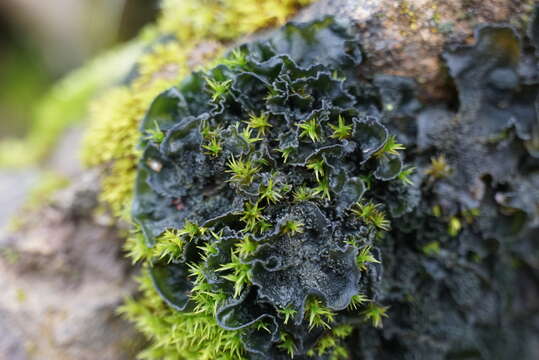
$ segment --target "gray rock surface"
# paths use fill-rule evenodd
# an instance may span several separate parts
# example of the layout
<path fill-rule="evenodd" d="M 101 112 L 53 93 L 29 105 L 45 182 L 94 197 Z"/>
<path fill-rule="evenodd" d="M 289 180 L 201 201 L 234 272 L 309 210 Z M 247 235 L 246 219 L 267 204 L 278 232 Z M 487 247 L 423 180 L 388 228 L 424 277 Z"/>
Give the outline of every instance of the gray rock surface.
<path fill-rule="evenodd" d="M 116 310 L 125 298 L 136 290 L 132 280 L 133 268 L 123 256 L 121 248 L 123 241 L 122 232 L 105 216 L 96 214 L 99 185 L 97 173 L 87 172 L 73 179 L 73 185 L 57 194 L 54 201 L 40 209 L 17 215 L 25 217 L 22 228 L 13 234 L 2 233 L 0 239 L 0 299 L 0 360 L 53 359 L 93 360 L 98 359 L 111 360 L 132 359 L 144 342 L 126 321 L 116 314 Z M 4 197 L 1 202 L 15 204 L 10 198 Z M 24 198 L 21 187 L 16 199 Z M 16 182 L 18 177 L 14 176 L 10 180 Z"/>
<path fill-rule="evenodd" d="M 3 233 L 5 237 L 10 219 L 22 205 L 30 188 L 35 185 L 38 179 L 38 171 L 30 169 L 20 170 L 0 170 L 0 239 Z"/>

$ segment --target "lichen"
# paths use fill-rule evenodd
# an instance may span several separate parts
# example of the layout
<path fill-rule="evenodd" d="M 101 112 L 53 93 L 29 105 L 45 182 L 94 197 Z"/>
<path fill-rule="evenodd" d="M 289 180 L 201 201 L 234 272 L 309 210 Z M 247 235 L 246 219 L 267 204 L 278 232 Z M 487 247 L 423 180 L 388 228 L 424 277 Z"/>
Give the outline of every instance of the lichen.
<path fill-rule="evenodd" d="M 380 245 L 384 272 L 378 294 L 380 303 L 390 307 L 383 329 L 377 333 L 364 328 L 350 337 L 350 343 L 357 344 L 351 357 L 384 359 L 403 358 L 452 359 L 476 358 L 481 359 L 518 357 L 524 359 L 535 359 L 537 354 L 530 341 L 537 338 L 535 300 L 530 300 L 538 290 L 537 244 L 539 192 L 537 153 L 533 145 L 537 141 L 539 92 L 538 44 L 532 37 L 539 27 L 538 15 L 530 25 L 529 36 L 519 34 L 511 26 L 500 24 L 486 24 L 477 28 L 475 44 L 450 46 L 443 55 L 459 95 L 459 105 L 456 111 L 446 106 L 416 108 L 411 84 L 395 82 L 383 92 L 384 103 L 391 103 L 391 116 L 385 118 L 385 124 L 407 148 L 407 158 L 417 169 L 412 179 L 421 192 L 421 201 L 411 214 L 392 220 L 393 229 Z M 377 83 L 382 87 L 388 78 L 378 77 Z"/>
<path fill-rule="evenodd" d="M 142 123 L 141 161 L 138 168 L 133 215 L 150 250 L 145 257 L 156 289 L 166 303 L 176 311 L 191 314 L 190 323 L 205 322 L 209 316 L 225 333 L 237 330 L 242 346 L 237 350 L 251 358 L 285 359 L 291 354 L 299 358 L 317 349 L 319 356 L 345 356 L 349 352 L 331 332 L 333 324 L 353 324 L 348 307 L 357 307 L 358 315 L 379 328 L 388 309 L 367 299 L 366 294 L 376 280 L 379 250 L 374 244 L 390 227 L 389 218 L 404 213 L 392 207 L 387 209 L 383 204 L 405 202 L 407 185 L 401 176 L 403 169 L 400 153 L 404 149 L 380 122 L 382 113 L 376 87 L 355 77 L 353 73 L 364 57 L 354 36 L 330 18 L 303 25 L 287 24 L 269 39 L 240 46 L 223 59 L 222 64 L 203 72 L 195 72 L 178 86 L 170 88 L 155 98 Z M 201 336 L 199 331 L 184 339 L 186 343 Z M 333 346 L 321 346 L 318 341 L 332 342 Z"/>
<path fill-rule="evenodd" d="M 129 220 L 129 210 L 133 194 L 133 182 L 137 159 L 138 127 L 147 108 L 154 97 L 182 79 L 190 72 L 206 64 L 219 56 L 226 42 L 243 35 L 249 34 L 266 26 L 279 25 L 302 6 L 312 2 L 311 0 L 263 1 L 207 1 L 191 0 L 187 1 L 169 0 L 162 3 L 162 14 L 156 26 L 146 31 L 141 40 L 147 47 L 146 53 L 140 58 L 126 82 L 105 92 L 92 104 L 88 122 L 89 126 L 83 148 L 83 162 L 90 167 L 101 166 L 106 167 L 101 200 L 112 208 L 114 214 L 125 220 Z M 98 152 L 94 150 L 98 148 L 104 148 Z"/>

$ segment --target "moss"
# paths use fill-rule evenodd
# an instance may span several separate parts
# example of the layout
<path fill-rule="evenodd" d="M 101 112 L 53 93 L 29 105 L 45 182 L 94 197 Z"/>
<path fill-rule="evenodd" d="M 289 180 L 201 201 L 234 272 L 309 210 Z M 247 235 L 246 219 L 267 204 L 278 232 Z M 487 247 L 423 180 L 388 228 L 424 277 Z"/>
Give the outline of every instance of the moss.
<path fill-rule="evenodd" d="M 312 0 L 266 0 L 262 1 L 228 0 L 222 1 L 212 0 L 203 2 L 196 0 L 179 1 L 175 0 L 165 0 L 162 4 L 163 10 L 158 26 L 163 33 L 172 33 L 181 41 L 187 41 L 213 38 L 223 40 L 231 40 L 250 33 L 255 30 L 272 26 L 278 26 L 284 24 L 288 18 L 303 6 L 313 2 Z"/>
<path fill-rule="evenodd" d="M 134 144 L 139 135 L 137 130 L 138 120 L 145 112 L 145 107 L 149 105 L 154 94 L 150 91 L 137 93 L 126 87 L 119 87 L 109 91 L 101 98 L 94 102 L 90 113 L 91 127 L 87 132 L 82 155 L 83 160 L 88 166 L 109 165 L 103 180 L 103 190 L 100 198 L 109 204 L 117 216 L 126 215 L 125 211 L 129 206 L 132 193 L 132 184 L 134 180 L 134 163 L 138 157 Z"/>
<path fill-rule="evenodd" d="M 430 166 L 425 170 L 425 174 L 429 176 L 433 180 L 443 178 L 449 176 L 451 172 L 451 168 L 448 164 L 446 159 L 443 154 L 437 157 L 432 157 Z"/>
<path fill-rule="evenodd" d="M 119 312 L 135 323 L 137 327 L 152 343 L 138 357 L 142 359 L 160 359 L 167 360 L 186 359 L 209 360 L 217 359 L 240 360 L 244 358 L 238 332 L 225 330 L 217 325 L 211 312 L 203 311 L 188 314 L 177 311 L 163 302 L 158 294 L 146 269 L 138 279 L 140 289 L 142 293 L 140 300 L 129 299 L 119 308 Z"/>
<path fill-rule="evenodd" d="M 438 241 L 431 241 L 422 248 L 423 253 L 429 256 L 431 256 L 439 254 L 441 250 L 440 247 L 440 245 Z"/>

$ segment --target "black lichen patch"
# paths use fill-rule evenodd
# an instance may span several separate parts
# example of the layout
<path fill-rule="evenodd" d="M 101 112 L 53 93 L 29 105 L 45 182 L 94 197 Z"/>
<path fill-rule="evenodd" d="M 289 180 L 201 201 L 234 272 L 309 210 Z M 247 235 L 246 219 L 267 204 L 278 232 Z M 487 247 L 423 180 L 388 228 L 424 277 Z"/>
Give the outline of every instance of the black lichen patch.
<path fill-rule="evenodd" d="M 340 247 L 335 241 L 334 232 L 334 227 L 340 225 L 336 222 L 332 223 L 314 203 L 304 202 L 286 209 L 282 216 L 278 218 L 277 223 L 281 229 L 280 234 L 264 242 L 254 255 L 252 274 L 252 282 L 259 287 L 259 294 L 262 299 L 266 299 L 280 308 L 291 308 L 297 312 L 296 322 L 300 323 L 303 319 L 304 305 L 309 295 L 319 296 L 324 299 L 327 307 L 333 310 L 342 310 L 348 306 L 352 297 L 358 293 L 359 272 L 356 265 L 357 250 L 343 242 Z M 302 231 L 297 234 L 282 233 L 287 221 L 296 221 L 302 224 Z"/>
<path fill-rule="evenodd" d="M 384 85 L 385 77 L 378 77 L 376 83 L 382 88 L 384 104 L 390 104 L 391 111 L 386 111 L 383 122 L 399 141 L 407 145 L 407 161 L 417 167 L 416 175 L 412 178 L 419 187 L 421 200 L 411 213 L 392 222 L 393 230 L 379 243 L 384 271 L 382 281 L 373 288 L 381 302 L 391 306 L 391 316 L 385 320 L 382 331 L 362 326 L 350 339 L 349 344 L 354 359 L 528 359 L 538 359 L 537 341 L 538 337 L 539 253 L 539 163 L 537 150 L 539 121 L 539 50 L 536 38 L 538 23 L 536 15 L 527 36 L 516 32 L 511 26 L 499 24 L 483 25 L 477 30 L 475 44 L 449 48 L 443 55 L 458 90 L 460 105 L 457 113 L 442 106 L 410 110 L 414 102 L 408 84 L 400 86 Z"/>
<path fill-rule="evenodd" d="M 377 74 L 372 81 L 358 80 L 354 71 L 364 58 L 356 38 L 329 18 L 304 25 L 289 24 L 265 41 L 243 45 L 229 54 L 222 64 L 204 73 L 195 73 L 181 84 L 157 97 L 144 122 L 143 159 L 140 164 L 133 213 L 155 255 L 150 261 L 155 285 L 164 300 L 179 311 L 210 315 L 221 328 L 240 333 L 246 356 L 252 359 L 483 359 L 537 359 L 539 276 L 539 86 L 539 7 L 527 35 L 520 36 L 508 25 L 484 25 L 477 30 L 475 45 L 452 47 L 443 55 L 459 92 L 460 108 L 454 113 L 442 105 L 425 109 L 416 99 L 413 80 Z M 407 146 L 405 166 L 401 143 Z"/>
<path fill-rule="evenodd" d="M 511 26 L 497 25 L 486 25 L 479 28 L 476 34 L 476 44 L 471 46 L 461 46 L 448 51 L 443 55 L 459 89 L 460 111 L 451 128 L 419 129 L 426 136 L 436 140 L 432 144 L 449 157 L 453 164 L 455 181 L 462 181 L 461 190 L 469 193 L 461 196 L 461 202 L 466 202 L 469 207 L 476 206 L 482 197 L 473 188 L 479 186 L 487 174 L 498 183 L 515 183 L 529 181 L 518 176 L 522 173 L 522 161 L 527 157 L 538 158 L 532 144 L 539 142 L 539 66 L 537 58 L 534 54 L 532 40 L 526 37 L 522 39 Z M 445 137 L 444 144 L 440 144 L 441 137 Z M 531 28 L 538 26 L 534 23 Z"/>
<path fill-rule="evenodd" d="M 474 119 L 473 135 L 485 137 L 492 137 L 511 127 L 515 128 L 516 135 L 523 140 L 530 140 L 536 120 L 536 113 L 535 104 L 539 90 L 534 80 L 537 80 L 537 68 L 533 73 L 525 74 L 529 81 L 520 81 L 525 79 L 519 73 L 519 65 L 523 56 L 519 37 L 511 27 L 500 26 L 483 26 L 477 32 L 476 36 L 477 40 L 475 45 L 457 48 L 444 54 L 448 67 L 458 86 L 461 109 L 466 112 L 469 117 Z"/>
<path fill-rule="evenodd" d="M 241 330 L 246 351 L 254 358 L 284 358 L 312 354 L 320 339 L 331 336 L 332 324 L 350 323 L 347 306 L 362 307 L 368 300 L 365 292 L 380 279 L 374 241 L 390 228 L 389 217 L 411 210 L 412 206 L 403 206 L 409 193 L 400 153 L 402 149 L 381 122 L 382 112 L 378 87 L 355 78 L 355 70 L 362 60 L 362 53 L 354 36 L 329 18 L 308 24 L 287 25 L 268 40 L 244 45 L 232 51 L 222 64 L 206 72 L 195 73 L 176 88 L 170 89 L 156 98 L 144 121 L 143 154 L 139 169 L 133 215 L 143 232 L 149 246 L 158 249 L 152 264 L 153 282 L 164 299 L 179 311 L 202 311 L 211 307 L 218 324 L 228 330 Z M 336 351 L 347 352 L 335 339 L 333 345 L 316 351 L 322 359 Z M 384 207 L 383 202 L 400 204 L 400 211 Z"/>

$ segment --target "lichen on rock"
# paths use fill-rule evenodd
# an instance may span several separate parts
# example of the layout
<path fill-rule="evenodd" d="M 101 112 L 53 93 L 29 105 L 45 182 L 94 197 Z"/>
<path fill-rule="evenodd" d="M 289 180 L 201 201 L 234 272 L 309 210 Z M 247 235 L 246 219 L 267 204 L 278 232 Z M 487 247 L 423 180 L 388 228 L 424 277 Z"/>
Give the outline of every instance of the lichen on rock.
<path fill-rule="evenodd" d="M 476 44 L 449 48 L 444 56 L 460 97 L 458 110 L 450 105 L 424 106 L 417 100 L 415 83 L 409 79 L 377 74 L 371 78 L 357 77 L 365 58 L 352 24 L 337 24 L 331 17 L 304 24 L 289 24 L 260 40 L 236 47 L 215 67 L 195 73 L 155 98 L 143 122 L 133 216 L 141 231 L 136 237 L 136 258 L 145 260 L 142 300 L 129 302 L 123 309 L 156 343 L 173 345 L 152 346 L 148 357 L 217 358 L 287 359 L 291 358 L 346 359 L 378 359 L 413 358 L 446 359 L 537 358 L 533 340 L 537 338 L 536 322 L 537 266 L 538 191 L 537 160 L 537 15 L 527 35 L 520 36 L 511 26 L 495 24 L 479 27 Z"/>
<path fill-rule="evenodd" d="M 157 249 L 149 260 L 149 268 L 158 293 L 178 311 L 213 313 L 216 321 L 224 330 L 240 330 L 245 350 L 253 358 L 278 358 L 290 355 L 303 356 L 313 351 L 317 340 L 330 334 L 333 323 L 344 324 L 350 321 L 347 308 L 366 301 L 371 282 L 377 282 L 374 240 L 389 229 L 389 218 L 397 213 L 383 207 L 386 202 L 406 202 L 407 184 L 399 151 L 403 149 L 382 124 L 379 91 L 372 83 L 356 79 L 354 72 L 364 56 L 353 34 L 329 17 L 311 23 L 286 25 L 268 39 L 243 45 L 231 51 L 221 64 L 205 72 L 195 72 L 178 86 L 165 91 L 154 100 L 143 122 L 142 158 L 139 164 L 133 214 L 143 233 L 148 247 Z M 328 356 L 337 350 L 347 352 L 337 344 L 318 355 Z M 171 232 L 176 236 L 172 245 L 168 236 Z M 364 273 L 369 262 L 374 268 Z"/>

